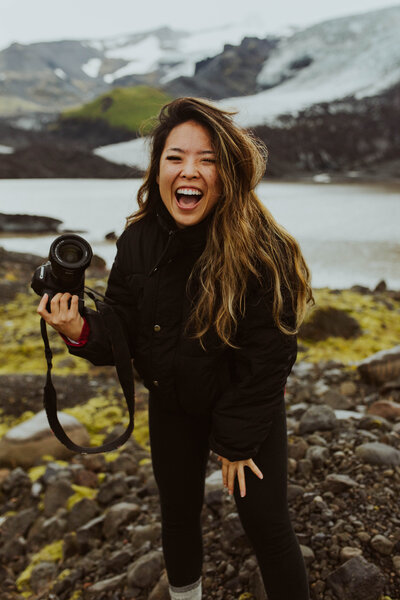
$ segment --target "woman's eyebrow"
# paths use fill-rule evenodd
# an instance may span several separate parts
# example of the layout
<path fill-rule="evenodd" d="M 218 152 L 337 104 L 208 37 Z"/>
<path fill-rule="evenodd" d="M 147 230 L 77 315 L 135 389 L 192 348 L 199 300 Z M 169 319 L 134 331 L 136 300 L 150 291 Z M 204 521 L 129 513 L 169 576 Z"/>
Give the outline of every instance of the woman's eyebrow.
<path fill-rule="evenodd" d="M 171 151 L 185 153 L 186 151 L 182 149 L 177 147 L 172 147 L 174 148 L 168 148 L 167 151 Z M 212 150 L 204 150 L 197 152 L 197 154 L 214 154 L 216 153 Z"/>

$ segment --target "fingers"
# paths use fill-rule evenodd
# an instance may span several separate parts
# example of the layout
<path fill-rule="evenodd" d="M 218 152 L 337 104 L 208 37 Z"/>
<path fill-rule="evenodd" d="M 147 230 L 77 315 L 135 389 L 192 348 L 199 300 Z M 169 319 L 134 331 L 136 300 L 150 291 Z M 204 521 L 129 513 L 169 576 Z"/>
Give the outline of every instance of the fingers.
<path fill-rule="evenodd" d="M 231 464 L 230 463 L 228 470 L 228 490 L 230 495 L 234 494 L 233 493 L 235 480 L 236 473 L 236 469 L 235 465 Z"/>
<path fill-rule="evenodd" d="M 48 299 L 48 295 L 47 293 L 42 296 L 42 297 L 39 304 L 37 309 L 37 313 L 46 320 L 50 315 L 46 308 L 47 303 Z"/>
<path fill-rule="evenodd" d="M 263 479 L 263 475 L 261 471 L 257 466 L 252 459 L 249 459 L 247 462 L 248 465 L 255 474 L 261 479 Z"/>
<path fill-rule="evenodd" d="M 252 459 L 240 461 L 231 462 L 220 456 L 222 463 L 222 478 L 224 487 L 228 488 L 229 494 L 232 495 L 234 490 L 235 478 L 237 474 L 241 498 L 246 495 L 246 491 L 245 472 L 244 467 L 246 466 L 250 467 L 254 474 L 263 480 L 263 475 L 261 471 L 257 466 Z"/>
<path fill-rule="evenodd" d="M 37 311 L 48 324 L 58 330 L 76 320 L 79 315 L 78 305 L 79 299 L 78 295 L 73 296 L 68 292 L 64 293 L 58 293 L 51 299 L 50 304 L 51 311 L 47 312 L 48 294 L 44 294 L 38 306 Z"/>
<path fill-rule="evenodd" d="M 244 472 L 244 465 L 240 462 L 238 469 L 238 477 L 240 492 L 241 497 L 244 497 L 246 494 L 245 475 Z"/>

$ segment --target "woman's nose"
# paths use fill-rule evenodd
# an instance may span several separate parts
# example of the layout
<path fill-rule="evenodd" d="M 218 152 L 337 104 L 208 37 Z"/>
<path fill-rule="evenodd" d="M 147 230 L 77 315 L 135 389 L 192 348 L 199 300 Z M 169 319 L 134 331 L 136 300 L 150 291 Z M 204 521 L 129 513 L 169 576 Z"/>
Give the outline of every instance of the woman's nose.
<path fill-rule="evenodd" d="M 182 166 L 182 168 L 181 175 L 189 179 L 196 178 L 198 175 L 198 171 L 194 161 L 189 161 L 188 159 Z"/>

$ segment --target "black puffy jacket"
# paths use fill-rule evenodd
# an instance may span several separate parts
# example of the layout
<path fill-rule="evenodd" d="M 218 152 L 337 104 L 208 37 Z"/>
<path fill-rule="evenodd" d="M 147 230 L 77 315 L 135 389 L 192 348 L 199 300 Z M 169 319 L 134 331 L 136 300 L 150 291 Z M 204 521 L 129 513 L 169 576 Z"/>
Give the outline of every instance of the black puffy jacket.
<path fill-rule="evenodd" d="M 284 387 L 297 355 L 297 337 L 282 334 L 272 319 L 272 290 L 257 284 L 249 285 L 246 303 L 246 313 L 238 325 L 235 342 L 240 348 L 223 347 L 215 333 L 207 333 L 204 351 L 199 342 L 184 335 L 183 326 L 189 313 L 190 303 L 186 293 L 186 282 L 194 264 L 204 250 L 208 228 L 212 214 L 196 225 L 179 230 L 161 201 L 156 212 L 132 224 L 122 233 L 117 242 L 117 252 L 109 277 L 106 296 L 117 303 L 114 307 L 122 322 L 135 367 L 154 398 L 167 410 L 184 411 L 193 415 L 211 415 L 212 427 L 209 443 L 212 450 L 231 461 L 254 458 L 270 427 L 272 411 L 284 402 Z M 81 348 L 68 347 L 70 353 L 87 359 L 95 365 L 114 365 L 112 351 L 101 318 L 97 312 L 86 308 L 86 316 L 90 328 L 89 341 Z M 283 318 L 290 326 L 294 326 L 294 315 L 287 306 Z"/>

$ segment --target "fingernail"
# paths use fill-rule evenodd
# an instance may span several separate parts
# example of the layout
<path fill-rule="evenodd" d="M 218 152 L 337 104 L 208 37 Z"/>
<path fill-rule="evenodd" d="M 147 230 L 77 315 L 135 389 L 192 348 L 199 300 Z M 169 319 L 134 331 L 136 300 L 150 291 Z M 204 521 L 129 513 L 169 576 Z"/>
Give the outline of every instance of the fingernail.
<path fill-rule="evenodd" d="M 241 497 L 244 497 L 245 495 L 246 494 L 241 492 Z"/>

